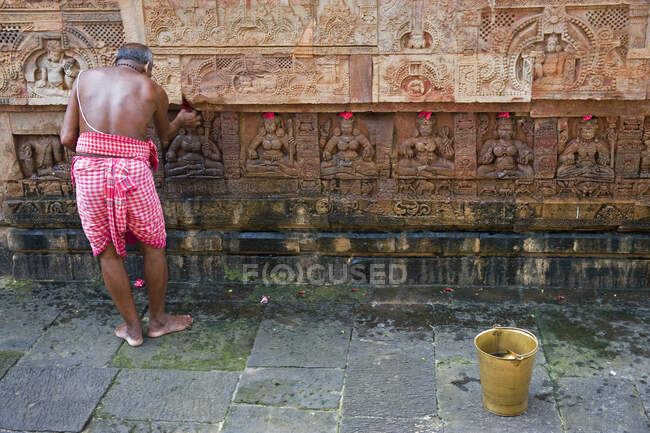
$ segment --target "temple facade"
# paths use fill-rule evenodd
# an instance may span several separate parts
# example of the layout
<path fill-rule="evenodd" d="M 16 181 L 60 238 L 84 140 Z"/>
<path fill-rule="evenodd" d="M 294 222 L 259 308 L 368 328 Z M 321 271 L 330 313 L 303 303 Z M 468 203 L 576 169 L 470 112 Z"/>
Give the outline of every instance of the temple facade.
<path fill-rule="evenodd" d="M 112 65 L 118 47 L 125 42 L 142 42 L 154 51 L 153 79 L 166 90 L 174 111 L 185 100 L 202 113 L 203 123 L 165 143 L 152 136 L 159 147 L 160 169 L 154 174 L 166 216 L 172 280 L 220 280 L 225 270 L 262 255 L 273 255 L 279 262 L 399 259 L 414 267 L 437 269 L 411 284 L 437 284 L 455 277 L 458 284 L 497 286 L 577 286 L 647 288 L 650 251 L 650 46 L 648 1 L 492 0 L 98 0 L 94 1 L 0 0 L 0 264 L 4 273 L 19 278 L 86 280 L 97 276 L 97 267 L 80 227 L 70 177 L 71 153 L 62 147 L 58 134 L 72 84 L 81 70 Z M 579 277 L 590 273 L 600 276 L 588 283 Z"/>

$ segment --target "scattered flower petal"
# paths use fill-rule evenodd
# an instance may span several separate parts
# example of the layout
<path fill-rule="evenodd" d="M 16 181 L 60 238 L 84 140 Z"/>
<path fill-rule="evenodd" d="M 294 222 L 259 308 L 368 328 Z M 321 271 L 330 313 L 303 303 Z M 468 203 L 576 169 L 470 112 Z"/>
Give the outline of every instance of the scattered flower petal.
<path fill-rule="evenodd" d="M 229 290 L 226 292 L 231 293 L 234 291 L 232 289 L 227 289 Z"/>
<path fill-rule="evenodd" d="M 616 376 L 617 373 L 613 370 L 610 370 L 610 375 L 615 376 Z"/>
<path fill-rule="evenodd" d="M 262 296 L 260 303 L 264 304 L 264 305 L 268 304 L 269 300 L 269 297 L 265 296 Z"/>
<path fill-rule="evenodd" d="M 511 116 L 509 112 L 500 112 L 499 114 L 498 112 L 498 117 L 503 118 L 510 118 Z"/>
<path fill-rule="evenodd" d="M 445 292 L 452 292 L 453 290 L 452 288 L 448 287 L 445 289 Z"/>
<path fill-rule="evenodd" d="M 137 288 L 139 288 L 143 287 L 145 283 L 144 280 L 140 279 L 138 279 L 134 282 L 133 286 Z"/>
<path fill-rule="evenodd" d="M 556 297 L 556 301 L 557 300 L 559 301 L 564 300 L 564 296 L 560 295 L 559 295 Z"/>
<path fill-rule="evenodd" d="M 366 296 L 366 293 L 362 293 L 362 296 Z"/>
<path fill-rule="evenodd" d="M 424 361 L 425 359 L 426 361 L 425 357 L 420 358 Z"/>
<path fill-rule="evenodd" d="M 343 330 L 341 330 L 341 334 L 345 334 L 345 331 Z"/>
<path fill-rule="evenodd" d="M 306 293 L 304 290 L 300 290 L 302 291 L 298 291 L 297 294 L 302 295 Z"/>
<path fill-rule="evenodd" d="M 591 120 L 593 117 L 593 115 L 586 115 L 582 117 L 582 120 L 585 121 Z"/>
<path fill-rule="evenodd" d="M 432 112 L 422 111 L 418 113 L 418 117 L 425 117 L 428 121 L 431 118 L 432 114 Z"/>
<path fill-rule="evenodd" d="M 339 115 L 339 117 L 346 119 L 346 120 L 351 118 L 352 116 L 353 118 L 353 113 L 351 112 L 340 112 Z"/>
<path fill-rule="evenodd" d="M 270 119 L 274 119 L 275 115 L 273 112 L 265 112 L 262 114 L 264 118 Z"/>
<path fill-rule="evenodd" d="M 351 288 L 351 292 L 357 292 L 357 288 Z"/>

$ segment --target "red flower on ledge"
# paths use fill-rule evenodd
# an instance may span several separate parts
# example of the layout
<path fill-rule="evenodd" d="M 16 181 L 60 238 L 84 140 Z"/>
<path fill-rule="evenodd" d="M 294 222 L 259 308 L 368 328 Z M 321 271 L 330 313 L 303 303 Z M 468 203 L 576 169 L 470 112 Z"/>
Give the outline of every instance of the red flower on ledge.
<path fill-rule="evenodd" d="M 340 117 L 347 120 L 354 116 L 352 112 L 340 112 L 339 114 L 339 118 Z"/>
<path fill-rule="evenodd" d="M 418 117 L 425 117 L 428 121 L 431 118 L 432 112 L 431 112 L 422 111 L 418 113 Z"/>
<path fill-rule="evenodd" d="M 265 112 L 262 114 L 264 118 L 270 119 L 274 119 L 275 115 L 273 112 Z"/>
<path fill-rule="evenodd" d="M 498 112 L 498 117 L 503 118 L 510 118 L 511 116 L 509 112 L 500 112 L 499 114 Z"/>
<path fill-rule="evenodd" d="M 582 117 L 583 122 L 584 121 L 588 121 L 592 119 L 593 117 L 593 115 L 586 115 Z"/>

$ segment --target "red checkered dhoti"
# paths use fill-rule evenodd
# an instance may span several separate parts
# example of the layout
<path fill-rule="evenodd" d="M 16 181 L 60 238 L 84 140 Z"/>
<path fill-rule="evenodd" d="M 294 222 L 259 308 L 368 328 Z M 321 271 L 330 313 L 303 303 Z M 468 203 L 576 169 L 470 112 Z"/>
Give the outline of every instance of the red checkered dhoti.
<path fill-rule="evenodd" d="M 150 168 L 157 169 L 158 163 L 155 145 L 151 141 L 146 142 L 127 137 L 93 132 L 84 132 L 79 137 L 76 148 L 77 152 L 111 156 L 110 158 L 75 156 L 72 163 L 72 180 L 76 187 L 76 195 L 77 205 L 83 229 L 90 243 L 94 255 L 100 255 L 111 241 L 119 255 L 126 257 L 126 243 L 133 243 L 137 240 L 157 248 L 163 248 L 166 243 L 166 234 L 162 209 Z"/>

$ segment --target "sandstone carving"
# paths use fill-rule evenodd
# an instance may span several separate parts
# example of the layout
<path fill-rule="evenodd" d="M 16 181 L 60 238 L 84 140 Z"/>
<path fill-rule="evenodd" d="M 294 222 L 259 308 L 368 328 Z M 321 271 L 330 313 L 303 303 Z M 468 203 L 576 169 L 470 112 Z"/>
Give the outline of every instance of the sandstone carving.
<path fill-rule="evenodd" d="M 278 116 L 273 113 L 263 113 L 262 122 L 257 134 L 242 150 L 245 163 L 243 169 L 248 177 L 296 177 L 298 173 L 298 166 L 296 158 L 295 135 L 293 119 L 287 119 L 286 123 Z"/>
<path fill-rule="evenodd" d="M 28 89 L 33 95 L 44 97 L 60 97 L 64 98 L 69 95 L 72 85 L 79 71 L 79 63 L 62 49 L 62 44 L 60 40 L 54 39 L 49 40 L 43 39 L 44 48 L 43 52 L 36 52 L 27 61 L 25 68 L 25 74 L 28 85 Z"/>
<path fill-rule="evenodd" d="M 224 176 L 224 168 L 222 154 L 217 143 L 219 133 L 211 125 L 210 119 L 204 119 L 204 124 L 192 130 L 181 129 L 178 134 L 172 141 L 166 153 L 165 172 L 167 178 L 193 178 L 198 177 L 219 178 Z"/>
<path fill-rule="evenodd" d="M 513 138 L 515 131 L 514 119 L 510 117 L 510 113 L 502 113 L 497 117 L 496 124 L 496 134 L 497 138 L 488 140 L 484 143 L 479 152 L 477 174 L 482 177 L 497 178 L 506 178 L 533 177 L 533 171 L 532 167 L 533 157 L 533 151 L 529 146 Z"/>
<path fill-rule="evenodd" d="M 453 57 L 441 56 L 432 59 L 430 56 L 391 56 L 391 58 L 380 64 L 380 77 L 379 101 L 444 101 L 453 99 L 454 82 L 453 77 Z"/>
<path fill-rule="evenodd" d="M 345 179 L 353 179 L 377 176 L 377 168 L 375 162 L 375 148 L 366 135 L 357 127 L 355 118 L 349 113 L 341 113 L 337 125 L 331 132 L 322 152 L 321 177 L 326 178 L 335 177 Z"/>
<path fill-rule="evenodd" d="M 28 178 L 39 179 L 64 179 L 69 178 L 70 159 L 59 140 L 57 136 L 49 135 L 43 135 L 41 136 L 20 136 L 17 140 L 18 155 L 24 176 Z"/>
<path fill-rule="evenodd" d="M 411 135 L 399 145 L 399 159 L 397 171 L 400 177 L 428 177 L 453 176 L 454 164 L 453 159 L 454 155 L 453 140 L 450 136 L 450 129 L 446 126 L 441 127 L 438 133 L 434 132 L 435 120 L 435 114 L 428 112 L 421 112 L 416 119 L 415 129 Z M 418 189 L 422 190 L 426 185 L 418 185 Z"/>
<path fill-rule="evenodd" d="M 580 120 L 578 127 L 578 137 L 570 140 L 566 148 L 560 152 L 558 160 L 557 178 L 576 177 L 581 177 L 599 179 L 613 179 L 615 176 L 614 170 L 610 165 L 612 158 L 612 149 L 608 143 L 598 136 L 599 127 L 597 118 L 587 116 L 588 118 Z"/>

